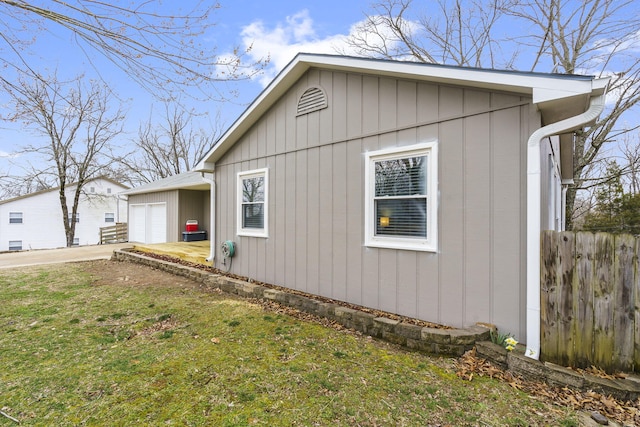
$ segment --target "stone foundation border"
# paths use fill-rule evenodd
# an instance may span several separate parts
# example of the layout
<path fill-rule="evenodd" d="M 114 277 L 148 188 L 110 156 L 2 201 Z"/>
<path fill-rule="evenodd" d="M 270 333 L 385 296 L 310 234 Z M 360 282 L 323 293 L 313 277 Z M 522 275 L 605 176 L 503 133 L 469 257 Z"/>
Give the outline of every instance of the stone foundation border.
<path fill-rule="evenodd" d="M 626 379 L 612 379 L 599 377 L 547 362 L 543 362 L 526 357 L 520 349 L 509 352 L 503 347 L 490 341 L 478 341 L 476 345 L 476 355 L 489 361 L 503 369 L 520 376 L 525 379 L 542 382 L 553 386 L 566 387 L 584 392 L 593 391 L 606 396 L 612 396 L 617 399 L 627 401 L 636 401 L 640 396 L 640 377 L 633 375 L 628 375 Z"/>
<path fill-rule="evenodd" d="M 384 317 L 378 317 L 372 314 L 331 303 L 323 302 L 313 298 L 263 286 L 209 272 L 199 269 L 150 257 L 125 250 L 114 250 L 111 260 L 133 262 L 193 280 L 213 289 L 218 289 L 241 297 L 268 300 L 334 321 L 346 327 L 386 341 L 429 354 L 458 357 L 475 347 L 477 356 L 488 360 L 501 368 L 527 379 L 584 391 L 591 390 L 607 396 L 612 396 L 621 400 L 632 401 L 640 398 L 640 377 L 630 376 L 626 379 L 608 379 L 580 373 L 573 370 L 550 363 L 544 363 L 527 357 L 520 351 L 508 352 L 505 348 L 490 341 L 491 325 L 479 324 L 463 329 L 444 329 L 419 326 Z"/>
<path fill-rule="evenodd" d="M 372 314 L 332 303 L 323 302 L 314 298 L 271 288 L 205 271 L 200 269 L 169 262 L 124 250 L 115 250 L 111 260 L 135 262 L 194 280 L 213 289 L 218 288 L 225 292 L 243 297 L 274 301 L 286 306 L 331 320 L 361 333 L 412 349 L 432 354 L 451 356 L 460 356 L 473 348 L 476 342 L 490 340 L 491 326 L 479 324 L 463 329 L 443 329 L 420 326 L 385 317 L 378 317 Z"/>

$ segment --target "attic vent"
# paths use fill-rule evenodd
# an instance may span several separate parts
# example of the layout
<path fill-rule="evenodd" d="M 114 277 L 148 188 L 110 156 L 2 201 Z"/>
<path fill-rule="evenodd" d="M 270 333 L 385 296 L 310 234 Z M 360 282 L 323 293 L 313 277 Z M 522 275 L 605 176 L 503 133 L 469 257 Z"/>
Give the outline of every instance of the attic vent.
<path fill-rule="evenodd" d="M 310 113 L 328 107 L 326 95 L 322 89 L 318 87 L 311 87 L 304 92 L 300 98 L 298 103 L 297 112 L 297 116 Z"/>

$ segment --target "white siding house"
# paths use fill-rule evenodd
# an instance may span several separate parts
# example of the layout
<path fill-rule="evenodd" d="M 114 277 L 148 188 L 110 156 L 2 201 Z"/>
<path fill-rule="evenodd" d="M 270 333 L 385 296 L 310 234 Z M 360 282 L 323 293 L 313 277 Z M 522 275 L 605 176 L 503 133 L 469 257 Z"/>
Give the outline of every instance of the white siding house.
<path fill-rule="evenodd" d="M 65 247 L 66 241 L 59 198 L 59 188 L 40 191 L 0 202 L 0 251 L 41 249 Z M 119 198 L 119 193 L 129 188 L 110 179 L 98 178 L 87 183 L 79 203 L 74 243 L 81 245 L 90 245 L 99 243 L 99 228 L 127 221 L 127 208 L 126 201 Z M 69 203 L 73 200 L 76 185 L 72 185 L 66 190 Z"/>

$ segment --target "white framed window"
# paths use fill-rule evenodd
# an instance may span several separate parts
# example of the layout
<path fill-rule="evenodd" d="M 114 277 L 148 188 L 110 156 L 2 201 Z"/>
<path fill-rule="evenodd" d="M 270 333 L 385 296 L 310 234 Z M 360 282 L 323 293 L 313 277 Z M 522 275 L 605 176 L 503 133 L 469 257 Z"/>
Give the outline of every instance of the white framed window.
<path fill-rule="evenodd" d="M 105 223 L 114 223 L 115 221 L 115 214 L 113 213 L 105 213 Z"/>
<path fill-rule="evenodd" d="M 69 214 L 69 219 L 68 217 L 69 223 L 74 222 L 79 223 L 80 221 L 79 216 L 80 218 L 80 216 L 78 211 L 75 215 L 75 217 L 71 214 Z"/>
<path fill-rule="evenodd" d="M 22 224 L 23 222 L 23 213 L 21 212 L 9 212 L 9 223 L 12 224 Z"/>
<path fill-rule="evenodd" d="M 237 234 L 241 236 L 268 237 L 268 168 L 241 172 L 237 174 Z"/>
<path fill-rule="evenodd" d="M 22 241 L 20 240 L 10 240 L 9 242 L 8 249 L 11 251 L 18 251 L 22 250 Z"/>
<path fill-rule="evenodd" d="M 381 150 L 365 154 L 365 246 L 424 251 L 437 251 L 437 142 L 428 142 L 405 147 Z"/>
<path fill-rule="evenodd" d="M 75 246 L 79 246 L 79 239 L 78 237 L 74 237 L 72 245 Z"/>

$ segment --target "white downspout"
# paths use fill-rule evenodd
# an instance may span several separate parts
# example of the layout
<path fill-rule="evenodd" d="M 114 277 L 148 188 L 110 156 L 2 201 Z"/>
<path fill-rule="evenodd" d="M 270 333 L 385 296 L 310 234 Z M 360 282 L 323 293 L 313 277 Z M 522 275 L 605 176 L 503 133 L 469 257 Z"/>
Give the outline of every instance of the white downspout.
<path fill-rule="evenodd" d="M 212 178 L 208 179 L 205 172 L 202 172 L 202 177 L 204 181 L 210 183 L 210 233 L 209 231 L 210 251 L 209 256 L 206 260 L 207 262 L 211 262 L 214 267 L 215 265 L 215 248 L 216 236 L 215 232 L 216 228 L 215 222 L 216 218 L 215 211 L 215 201 L 216 191 L 215 184 L 214 175 L 212 172 Z"/>
<path fill-rule="evenodd" d="M 584 113 L 543 127 L 535 131 L 528 140 L 527 157 L 527 298 L 526 327 L 526 356 L 538 360 L 540 353 L 540 294 L 541 206 L 541 141 L 546 138 L 575 130 L 593 121 L 600 115 L 604 108 L 606 90 L 603 94 L 591 97 L 589 107 Z"/>

